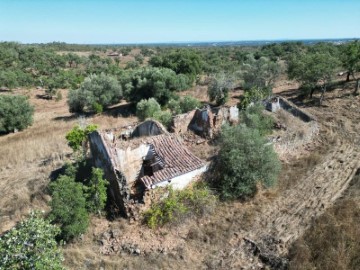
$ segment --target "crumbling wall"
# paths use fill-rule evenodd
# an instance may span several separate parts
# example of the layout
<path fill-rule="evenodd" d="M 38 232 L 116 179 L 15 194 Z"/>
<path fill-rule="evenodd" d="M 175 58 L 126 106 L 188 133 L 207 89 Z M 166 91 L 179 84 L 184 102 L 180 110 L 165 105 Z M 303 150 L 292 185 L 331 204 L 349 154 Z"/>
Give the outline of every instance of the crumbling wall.
<path fill-rule="evenodd" d="M 116 170 L 113 166 L 112 157 L 111 153 L 109 153 L 107 149 L 105 140 L 102 136 L 98 131 L 93 131 L 89 136 L 90 147 L 94 163 L 96 167 L 101 168 L 104 172 L 104 177 L 109 181 L 110 185 L 108 189 L 112 200 L 123 214 L 127 215 L 125 204 L 130 195 L 130 190 L 126 184 L 126 180 L 120 172 Z"/>
<path fill-rule="evenodd" d="M 184 114 L 181 114 L 174 116 L 173 121 L 172 127 L 172 131 L 176 133 L 182 133 L 187 131 L 190 124 L 195 114 L 195 110 L 193 110 L 189 112 Z"/>
<path fill-rule="evenodd" d="M 280 96 L 272 98 L 270 101 L 269 100 L 266 104 L 266 108 L 270 111 L 274 112 L 281 108 L 292 114 L 292 115 L 301 119 L 302 121 L 307 122 L 315 121 L 315 118 L 310 114 L 309 113 L 304 111 L 288 100 Z"/>
<path fill-rule="evenodd" d="M 123 174 L 127 181 L 127 185 L 132 186 L 137 179 L 141 171 L 144 158 L 149 153 L 150 146 L 146 144 L 142 144 L 133 150 L 129 147 L 125 149 L 121 149 L 117 148 L 115 153 L 116 163 L 118 168 Z"/>
<path fill-rule="evenodd" d="M 237 106 L 225 107 L 224 105 L 223 107 L 215 108 L 213 109 L 214 115 L 215 113 L 214 126 L 215 128 L 219 128 L 223 125 L 227 123 L 234 124 L 234 123 L 238 123 L 239 119 L 239 110 Z"/>
<path fill-rule="evenodd" d="M 152 120 L 147 120 L 137 126 L 134 130 L 131 135 L 132 138 L 146 136 L 154 136 L 168 133 L 166 129 L 163 125 L 156 121 Z"/>
<path fill-rule="evenodd" d="M 193 131 L 200 136 L 212 138 L 213 136 L 214 120 L 214 116 L 209 106 L 205 109 L 196 109 L 194 116 L 192 120 L 189 125 L 189 129 Z"/>

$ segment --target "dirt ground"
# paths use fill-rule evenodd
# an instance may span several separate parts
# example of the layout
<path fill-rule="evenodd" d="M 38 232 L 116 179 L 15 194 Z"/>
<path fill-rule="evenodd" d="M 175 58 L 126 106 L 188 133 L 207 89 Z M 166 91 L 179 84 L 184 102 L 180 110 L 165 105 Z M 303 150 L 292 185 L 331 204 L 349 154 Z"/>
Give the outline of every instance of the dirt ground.
<path fill-rule="evenodd" d="M 154 231 L 143 225 L 132 224 L 122 218 L 111 221 L 102 218 L 92 217 L 91 225 L 87 233 L 74 243 L 70 243 L 63 248 L 65 256 L 65 265 L 70 269 L 261 269 L 267 268 L 244 239 L 249 239 L 258 245 L 262 250 L 269 250 L 275 255 L 280 257 L 286 255 L 289 246 L 307 230 L 315 218 L 324 213 L 347 188 L 359 166 L 360 124 L 360 97 L 351 96 L 353 82 L 328 93 L 323 106 L 319 107 L 308 100 L 296 100 L 296 84 L 284 81 L 277 85 L 276 91 L 289 98 L 299 106 L 316 116 L 318 120 L 319 130 L 317 136 L 305 143 L 300 143 L 297 148 L 292 148 L 293 156 L 283 160 L 283 167 L 278 186 L 269 190 L 260 189 L 254 200 L 246 202 L 221 202 L 213 215 L 197 220 L 189 220 L 176 226 L 165 227 Z M 34 125 L 24 131 L 0 137 L 0 188 L 1 192 L 0 233 L 9 229 L 32 209 L 48 209 L 47 203 L 51 198 L 47 195 L 46 188 L 51 172 L 61 167 L 69 157 L 71 152 L 66 144 L 65 135 L 80 120 L 68 112 L 66 101 L 66 90 L 62 90 L 64 99 L 60 101 L 46 100 L 37 97 L 43 91 L 32 89 L 18 91 L 30 96 L 30 101 L 36 108 Z M 106 114 L 86 117 L 86 122 L 98 124 L 101 129 L 120 126 L 136 121 L 134 116 L 124 116 L 124 105 L 118 105 Z M 113 255 L 104 255 L 100 252 L 105 240 L 113 243 L 115 250 L 121 246 L 121 250 Z M 204 101 L 207 97 L 203 87 L 197 87 L 188 92 Z M 241 91 L 234 91 L 229 104 L 236 104 Z M 203 151 L 204 157 L 215 152 L 211 147 Z M 140 251 L 130 255 L 128 251 L 132 249 Z"/>

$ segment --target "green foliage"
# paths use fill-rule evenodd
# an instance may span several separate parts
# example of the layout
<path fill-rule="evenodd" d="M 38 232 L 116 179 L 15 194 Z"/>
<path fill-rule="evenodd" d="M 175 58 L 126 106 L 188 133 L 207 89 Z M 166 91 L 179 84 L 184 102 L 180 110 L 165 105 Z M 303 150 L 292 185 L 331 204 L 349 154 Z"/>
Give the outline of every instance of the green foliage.
<path fill-rule="evenodd" d="M 172 113 L 173 114 L 175 115 L 188 112 L 194 109 L 202 107 L 201 106 L 201 102 L 199 101 L 195 98 L 189 95 L 179 99 L 171 99 L 168 104 L 168 107 Z"/>
<path fill-rule="evenodd" d="M 268 90 L 263 88 L 255 87 L 253 87 L 249 90 L 245 91 L 238 105 L 240 109 L 246 109 L 251 103 L 255 104 L 261 101 L 266 98 L 268 94 Z"/>
<path fill-rule="evenodd" d="M 272 145 L 268 144 L 266 139 L 262 137 L 257 129 L 252 129 L 242 125 L 236 126 L 225 126 L 222 130 L 219 143 L 220 149 L 217 159 L 213 165 L 212 172 L 215 178 L 214 184 L 221 194 L 222 198 L 227 199 L 246 198 L 251 197 L 256 193 L 257 187 L 257 183 L 259 182 L 268 187 L 274 184 L 280 171 L 280 163 L 276 154 L 273 149 Z"/>
<path fill-rule="evenodd" d="M 263 113 L 264 109 L 264 107 L 260 104 L 255 104 L 252 106 L 250 106 L 245 109 L 247 110 L 242 111 L 241 115 L 240 116 L 240 122 L 245 124 L 247 127 L 258 130 L 261 136 L 267 135 L 267 134 L 271 133 L 271 131 L 274 125 L 274 121 L 272 117 Z"/>
<path fill-rule="evenodd" d="M 342 64 L 344 68 L 346 68 L 348 72 L 353 76 L 355 71 L 356 72 L 360 71 L 360 43 L 358 40 L 349 43 L 345 45 L 344 46 L 342 50 L 341 57 Z"/>
<path fill-rule="evenodd" d="M 168 107 L 174 116 L 175 115 L 180 114 L 182 113 L 182 109 L 180 105 L 180 100 L 178 99 L 173 99 L 175 98 L 171 99 L 170 100 L 168 103 Z"/>
<path fill-rule="evenodd" d="M 96 102 L 92 104 L 93 111 L 98 114 L 103 112 L 103 106 L 100 104 Z"/>
<path fill-rule="evenodd" d="M 98 168 L 92 168 L 92 172 L 90 180 L 86 183 L 85 191 L 85 195 L 87 202 L 86 206 L 87 206 L 88 211 L 92 213 L 96 213 L 100 214 L 103 210 L 105 206 L 107 198 L 107 189 L 108 181 L 102 177 L 104 174 L 102 170 Z"/>
<path fill-rule="evenodd" d="M 208 95 L 211 102 L 215 101 L 217 105 L 221 105 L 225 104 L 228 99 L 229 92 L 234 86 L 234 82 L 232 78 L 228 76 L 223 73 L 219 73 L 212 78 L 210 83 L 208 87 Z"/>
<path fill-rule="evenodd" d="M 292 57 L 289 62 L 288 67 L 288 75 L 290 79 L 294 79 L 300 82 L 310 90 L 310 96 L 311 98 L 316 86 L 319 84 L 324 88 L 330 83 L 333 77 L 337 67 L 340 65 L 339 60 L 331 55 L 326 53 L 308 53 L 304 55 L 303 54 Z"/>
<path fill-rule="evenodd" d="M 280 74 L 281 70 L 280 65 L 276 62 L 271 61 L 264 57 L 260 57 L 257 61 L 255 58 L 249 57 L 243 66 L 244 70 L 243 76 L 244 82 L 244 89 L 250 89 L 254 87 L 257 88 L 268 89 L 269 91 L 268 95 L 271 95 L 273 85 L 276 79 Z"/>
<path fill-rule="evenodd" d="M 172 114 L 168 111 L 157 111 L 153 114 L 153 118 L 161 123 L 167 128 L 169 128 L 172 122 Z"/>
<path fill-rule="evenodd" d="M 200 217 L 208 213 L 212 212 L 215 207 L 216 201 L 216 197 L 212 195 L 208 188 L 204 187 L 197 187 L 189 188 L 180 191 L 174 190 L 170 187 L 168 190 L 168 196 L 158 203 L 152 205 L 151 209 L 144 213 L 144 221 L 152 229 L 163 226 L 168 223 L 173 223 L 171 224 L 179 223 L 187 217 L 192 216 Z"/>
<path fill-rule="evenodd" d="M 153 117 L 156 112 L 160 112 L 161 110 L 161 108 L 158 102 L 154 98 L 150 98 L 147 100 L 142 100 L 137 104 L 136 109 L 136 114 L 138 118 L 142 121 L 146 119 L 146 118 L 150 118 Z"/>
<path fill-rule="evenodd" d="M 49 224 L 50 223 L 42 218 L 39 213 L 31 213 L 29 218 L 21 222 L 15 227 L 0 237 L 0 269 L 27 270 L 37 269 L 48 270 L 59 270 L 64 269 L 62 266 L 63 257 L 54 238 L 61 232 L 57 226 Z"/>
<path fill-rule="evenodd" d="M 69 240 L 85 232 L 87 229 L 89 222 L 89 217 L 86 208 L 86 199 L 83 190 L 83 186 L 81 183 L 77 183 L 71 176 L 61 175 L 58 179 L 50 184 L 50 188 L 52 192 L 52 199 L 50 203 L 51 211 L 49 216 L 52 221 L 61 227 L 61 235 L 64 240 Z"/>
<path fill-rule="evenodd" d="M 186 79 L 183 75 L 178 75 L 173 71 L 169 69 L 165 68 L 158 68 L 148 67 L 136 69 L 127 75 L 122 77 L 122 84 L 125 90 L 125 96 L 127 101 L 135 103 L 139 102 L 143 99 L 147 99 L 152 98 L 156 99 L 159 104 L 164 105 L 174 96 L 173 92 L 182 90 L 186 89 L 189 85 Z"/>
<path fill-rule="evenodd" d="M 78 125 L 76 126 L 70 131 L 66 134 L 66 139 L 68 143 L 69 147 L 71 147 L 75 153 L 77 151 L 87 142 L 88 135 L 92 132 L 96 130 L 98 128 L 97 125 L 91 124 L 83 128 Z"/>
<path fill-rule="evenodd" d="M 102 73 L 103 74 L 97 75 L 91 75 L 84 80 L 79 89 L 71 90 L 68 95 L 68 102 L 69 108 L 71 112 L 82 112 L 85 110 L 93 110 L 99 108 L 93 105 L 96 104 L 100 105 L 104 108 L 114 104 L 118 103 L 122 97 L 122 87 L 114 77 L 106 75 Z"/>
<path fill-rule="evenodd" d="M 201 103 L 195 98 L 191 96 L 188 95 L 181 99 L 180 100 L 180 106 L 182 113 L 185 113 L 197 108 L 199 108 L 201 107 Z"/>
<path fill-rule="evenodd" d="M 33 115 L 34 109 L 29 103 L 25 96 L 20 96 L 0 95 L 0 133 L 7 133 L 12 132 L 17 129 L 18 130 L 22 130 L 32 124 L 33 120 Z"/>
<path fill-rule="evenodd" d="M 161 55 L 153 56 L 149 61 L 150 65 L 157 67 L 161 67 L 168 68 L 176 72 L 176 74 L 185 74 L 189 76 L 193 82 L 198 74 L 201 72 L 202 66 L 202 61 L 200 55 L 195 51 L 187 49 L 176 49 Z"/>

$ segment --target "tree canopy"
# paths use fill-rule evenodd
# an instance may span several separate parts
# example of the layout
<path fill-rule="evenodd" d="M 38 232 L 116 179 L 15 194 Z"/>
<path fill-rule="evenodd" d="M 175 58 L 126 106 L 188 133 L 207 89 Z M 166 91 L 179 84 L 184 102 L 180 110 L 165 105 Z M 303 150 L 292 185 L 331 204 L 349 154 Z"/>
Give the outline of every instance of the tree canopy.
<path fill-rule="evenodd" d="M 121 86 L 115 77 L 103 74 L 97 75 L 93 74 L 86 78 L 82 84 L 81 84 L 79 89 L 69 91 L 68 102 L 69 108 L 71 112 L 83 112 L 84 110 L 100 112 L 102 111 L 102 109 L 119 102 L 123 95 Z"/>
<path fill-rule="evenodd" d="M 173 70 L 166 68 L 161 68 L 147 67 L 134 70 L 126 77 L 122 78 L 122 84 L 124 87 L 124 92 L 126 99 L 130 102 L 136 103 L 143 99 L 147 99 L 152 98 L 156 99 L 159 104 L 164 105 L 174 96 L 174 92 L 186 89 L 189 85 L 189 82 L 186 76 L 182 75 L 177 75 Z"/>
<path fill-rule="evenodd" d="M 267 144 L 267 140 L 261 136 L 259 130 L 241 125 L 235 126 L 226 126 L 222 129 L 219 144 L 220 150 L 212 172 L 216 176 L 215 184 L 221 195 L 225 199 L 247 198 L 253 196 L 257 189 L 257 183 L 259 182 L 268 187 L 273 185 L 276 181 L 280 168 L 280 163 L 276 154 L 273 149 L 272 145 Z"/>
<path fill-rule="evenodd" d="M 60 232 L 60 229 L 56 226 L 50 224 L 47 220 L 43 219 L 39 213 L 32 212 L 30 217 L 21 222 L 15 227 L 0 237 L 0 269 L 28 270 L 39 269 L 60 270 L 64 269 L 62 266 L 63 257 L 61 252 L 57 245 L 55 238 Z"/>
<path fill-rule="evenodd" d="M 12 132 L 16 130 L 22 130 L 30 126 L 33 122 L 33 118 L 34 108 L 30 104 L 27 98 L 23 96 L 0 95 L 0 133 L 7 133 Z"/>
<path fill-rule="evenodd" d="M 305 54 L 300 54 L 294 57 L 289 61 L 288 68 L 288 75 L 290 79 L 294 79 L 298 81 L 310 89 L 310 97 L 312 97 L 317 85 L 320 85 L 322 89 L 322 96 L 320 100 L 321 101 L 326 91 L 326 88 L 331 81 L 339 64 L 339 60 L 335 57 L 329 54 L 325 53 L 309 53 Z"/>
<path fill-rule="evenodd" d="M 178 74 L 186 74 L 194 81 L 197 75 L 201 72 L 202 68 L 202 61 L 198 53 L 194 51 L 187 49 L 176 49 L 178 50 L 173 50 L 169 52 L 158 55 L 152 57 L 149 62 L 151 66 L 158 67 L 162 67 L 171 69 Z"/>

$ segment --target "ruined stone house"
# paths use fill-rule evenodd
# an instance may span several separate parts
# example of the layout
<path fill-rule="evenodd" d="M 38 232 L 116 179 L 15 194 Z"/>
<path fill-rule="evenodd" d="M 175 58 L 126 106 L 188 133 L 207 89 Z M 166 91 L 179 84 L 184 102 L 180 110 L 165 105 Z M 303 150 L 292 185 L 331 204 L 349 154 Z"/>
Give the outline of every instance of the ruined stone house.
<path fill-rule="evenodd" d="M 191 111 L 187 113 L 178 115 L 173 118 L 173 123 L 172 130 L 176 133 L 182 133 L 188 130 L 192 131 L 198 135 L 207 138 L 212 138 L 215 132 L 220 129 L 223 124 L 228 123 L 232 124 L 238 122 L 239 114 L 239 110 L 236 106 L 228 107 L 224 106 L 220 107 L 213 107 L 207 106 L 202 109 L 196 109 Z"/>
<path fill-rule="evenodd" d="M 109 191 L 114 203 L 125 216 L 130 217 L 133 213 L 134 205 L 144 204 L 144 196 L 145 192 L 158 187 L 163 187 L 169 185 L 179 189 L 183 188 L 187 185 L 197 176 L 204 172 L 207 168 L 206 163 L 198 158 L 186 148 L 175 134 L 170 134 L 156 121 L 148 120 L 129 131 L 131 129 L 119 130 L 113 130 L 101 132 L 97 131 L 91 133 L 89 137 L 91 152 L 96 166 L 103 169 L 106 177 L 110 183 Z"/>

